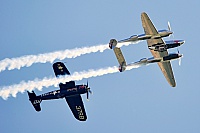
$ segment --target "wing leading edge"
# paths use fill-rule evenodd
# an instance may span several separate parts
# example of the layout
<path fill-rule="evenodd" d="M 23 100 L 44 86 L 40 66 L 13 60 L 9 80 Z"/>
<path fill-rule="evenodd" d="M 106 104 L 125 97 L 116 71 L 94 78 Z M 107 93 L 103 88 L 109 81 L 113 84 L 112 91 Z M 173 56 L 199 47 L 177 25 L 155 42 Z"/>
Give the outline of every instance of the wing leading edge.
<path fill-rule="evenodd" d="M 170 62 L 159 62 L 158 64 L 161 70 L 169 84 L 173 87 L 177 86 L 176 85 L 175 79 L 173 73 L 172 69 L 171 64 Z M 157 36 L 158 34 L 158 32 L 148 16 L 144 11 L 141 15 L 142 25 L 144 29 L 145 34 L 148 35 L 153 35 Z M 149 39 L 147 40 L 148 46 L 151 46 L 155 44 L 161 44 L 159 45 L 164 44 L 165 46 L 165 44 L 162 38 L 158 38 L 160 39 Z M 166 51 L 161 52 L 152 50 L 150 50 L 152 54 L 154 57 L 155 58 L 163 57 L 168 55 L 168 52 Z"/>

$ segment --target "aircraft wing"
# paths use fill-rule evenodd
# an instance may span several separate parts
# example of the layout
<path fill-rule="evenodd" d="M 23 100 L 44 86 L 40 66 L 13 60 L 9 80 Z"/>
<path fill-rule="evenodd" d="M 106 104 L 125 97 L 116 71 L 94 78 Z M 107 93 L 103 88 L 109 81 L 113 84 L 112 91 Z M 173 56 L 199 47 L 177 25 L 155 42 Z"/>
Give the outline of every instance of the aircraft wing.
<path fill-rule="evenodd" d="M 124 57 L 122 53 L 120 48 L 115 47 L 114 50 L 114 52 L 118 61 L 121 66 L 126 65 L 126 62 Z"/>
<path fill-rule="evenodd" d="M 158 64 L 161 70 L 168 82 L 172 87 L 175 87 L 176 85 L 175 79 L 173 73 L 172 69 L 171 64 L 170 62 L 159 62 Z M 144 29 L 145 34 L 148 35 L 158 35 L 158 32 L 154 26 L 150 19 L 146 13 L 142 13 L 141 15 L 142 25 Z M 157 44 L 161 45 L 165 44 L 162 38 L 158 38 L 160 39 L 149 39 L 147 40 L 148 46 L 151 46 Z M 155 57 L 153 58 L 158 58 L 163 57 L 168 55 L 168 52 L 166 51 L 161 52 L 152 50 L 150 50 L 152 54 Z"/>
<path fill-rule="evenodd" d="M 87 117 L 84 106 L 82 100 L 81 96 L 79 95 L 75 95 L 70 97 L 65 97 L 66 100 L 75 118 L 80 121 L 86 121 Z"/>

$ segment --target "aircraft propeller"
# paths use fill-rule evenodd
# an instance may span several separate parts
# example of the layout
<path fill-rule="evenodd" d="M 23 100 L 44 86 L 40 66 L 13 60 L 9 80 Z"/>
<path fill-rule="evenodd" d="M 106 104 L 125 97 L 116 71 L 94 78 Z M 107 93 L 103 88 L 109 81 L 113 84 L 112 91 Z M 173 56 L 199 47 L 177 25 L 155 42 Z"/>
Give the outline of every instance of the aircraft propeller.
<path fill-rule="evenodd" d="M 181 66 L 181 58 L 179 58 L 179 66 Z"/>
<path fill-rule="evenodd" d="M 168 30 L 171 31 L 171 26 L 169 20 L 168 23 Z M 174 37 L 173 32 L 169 37 L 172 35 L 173 39 Z"/>
<path fill-rule="evenodd" d="M 181 59 L 183 56 L 182 54 L 180 58 L 179 56 L 179 66 L 181 66 Z M 177 48 L 178 54 L 180 54 L 178 49 Z"/>
<path fill-rule="evenodd" d="M 169 20 L 168 23 L 168 30 L 171 31 L 171 26 Z"/>
<path fill-rule="evenodd" d="M 90 88 L 88 84 L 88 80 L 87 82 L 86 89 L 87 93 L 86 91 L 87 95 L 87 100 L 89 100 L 89 93 L 92 94 L 92 90 L 91 92 Z"/>

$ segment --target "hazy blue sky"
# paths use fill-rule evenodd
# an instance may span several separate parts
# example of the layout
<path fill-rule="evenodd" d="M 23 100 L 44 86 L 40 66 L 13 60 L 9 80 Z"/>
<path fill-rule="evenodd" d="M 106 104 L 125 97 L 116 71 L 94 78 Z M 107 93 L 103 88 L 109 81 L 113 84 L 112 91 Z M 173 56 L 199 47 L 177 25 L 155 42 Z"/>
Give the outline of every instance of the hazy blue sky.
<path fill-rule="evenodd" d="M 153 1 L 107 0 L 95 1 L 89 0 L 79 1 L 57 0 L 59 1 L 49 0 L 19 0 L 1 1 L 0 3 L 0 60 L 7 58 L 19 57 L 24 55 L 37 54 L 62 50 L 108 43 L 111 38 L 122 39 L 126 38 L 134 34 L 139 34 L 143 33 L 140 15 L 145 11 L 150 17 L 157 29 L 166 29 L 169 20 L 174 34 L 174 39 L 183 39 L 187 42 L 179 48 L 180 53 L 184 54 L 181 67 L 178 65 L 178 61 L 173 61 L 172 65 L 175 77 L 177 83 L 177 87 L 173 88 L 168 84 L 157 64 L 146 66 L 121 73 L 110 74 L 94 78 L 89 78 L 89 84 L 94 94 L 90 96 L 90 101 L 87 103 L 86 95 L 82 95 L 88 118 L 86 122 L 79 122 L 73 116 L 67 104 L 64 99 L 41 102 L 42 111 L 38 113 L 34 109 L 29 101 L 26 93 L 18 93 L 16 98 L 11 97 L 6 100 L 0 99 L 0 133 L 27 133 L 44 132 L 53 133 L 58 132 L 65 133 L 81 132 L 86 133 L 137 133 L 196 133 L 200 132 L 200 91 L 199 84 L 200 74 L 199 67 L 200 63 L 199 58 L 199 37 L 200 21 L 199 17 L 200 7 L 199 9 L 200 2 L 196 0 L 191 2 L 184 0 Z M 85 55 L 72 59 L 63 59 L 71 73 L 91 69 L 97 69 L 105 67 L 118 65 L 117 61 L 112 50 L 106 50 L 102 53 L 98 52 Z M 18 83 L 23 80 L 25 81 L 54 76 L 51 62 L 44 64 L 35 64 L 30 67 L 26 67 L 19 70 L 4 71 L 0 73 L 0 86 L 6 86 Z M 146 40 L 140 43 L 121 48 L 128 63 L 136 61 L 144 57 L 150 57 L 152 56 L 147 47 Z M 45 88 L 41 91 L 35 90 L 36 94 L 41 94 L 59 88 L 53 87 Z M 75 82 L 78 84 L 86 83 L 86 79 Z M 168 52 L 177 52 L 176 48 Z M 166 41 L 173 38 L 165 38 Z"/>

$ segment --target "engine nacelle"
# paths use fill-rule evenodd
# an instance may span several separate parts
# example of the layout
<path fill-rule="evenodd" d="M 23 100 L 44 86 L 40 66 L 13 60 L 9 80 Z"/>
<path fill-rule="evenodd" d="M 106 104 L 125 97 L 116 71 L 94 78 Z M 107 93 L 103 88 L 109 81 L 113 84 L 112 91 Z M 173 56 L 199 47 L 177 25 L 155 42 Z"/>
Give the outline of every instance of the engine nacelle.
<path fill-rule="evenodd" d="M 163 62 L 177 59 L 182 57 L 182 54 L 177 53 L 179 54 L 175 53 L 174 54 L 170 54 L 167 56 L 163 57 L 162 62 L 163 60 Z"/>
<path fill-rule="evenodd" d="M 143 58 L 139 60 L 141 61 L 139 62 L 144 63 L 148 61 L 148 59 L 147 58 Z"/>
<path fill-rule="evenodd" d="M 128 39 L 132 40 L 130 39 L 137 39 L 138 37 L 138 35 L 133 35 Z"/>
<path fill-rule="evenodd" d="M 151 39 L 152 35 L 148 35 L 142 34 L 140 35 L 138 35 L 138 40 L 142 40 Z"/>
<path fill-rule="evenodd" d="M 173 32 L 168 30 L 159 30 L 158 32 L 161 38 L 162 37 L 167 37 L 171 35 L 172 33 L 173 35 Z"/>
<path fill-rule="evenodd" d="M 162 37 L 160 35 L 156 35 L 151 37 L 153 39 L 160 39 Z"/>

